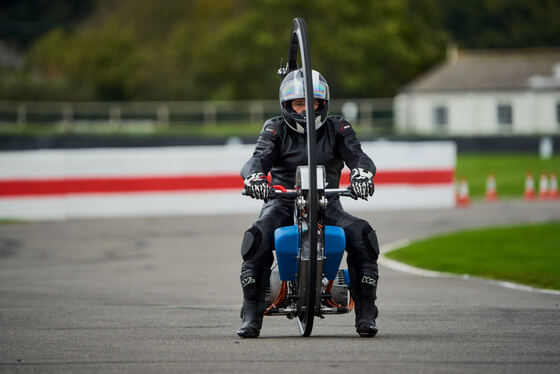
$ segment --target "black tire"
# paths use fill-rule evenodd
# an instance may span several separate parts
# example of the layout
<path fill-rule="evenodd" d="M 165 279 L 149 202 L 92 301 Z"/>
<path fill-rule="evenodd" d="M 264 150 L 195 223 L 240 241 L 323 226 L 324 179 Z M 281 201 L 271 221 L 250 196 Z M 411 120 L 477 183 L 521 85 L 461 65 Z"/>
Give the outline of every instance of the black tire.
<path fill-rule="evenodd" d="M 316 276 L 313 276 L 312 263 L 316 263 L 310 255 L 309 244 L 309 231 L 301 237 L 302 252 L 302 256 L 299 261 L 298 266 L 298 293 L 299 297 L 298 302 L 298 314 L 296 319 L 301 336 L 306 337 L 310 336 L 312 331 L 315 313 L 316 280 Z"/>
<path fill-rule="evenodd" d="M 299 282 L 300 297 L 299 304 L 301 308 L 297 319 L 300 332 L 302 336 L 310 336 L 313 326 L 313 321 L 317 306 L 317 287 L 321 286 L 317 281 L 317 227 L 318 205 L 316 161 L 315 146 L 316 141 L 315 126 L 315 114 L 313 110 L 307 112 L 307 132 L 307 146 L 310 188 L 307 198 L 308 203 L 309 231 L 301 240 L 307 240 L 309 255 L 307 261 L 300 261 Z M 304 73 L 305 85 L 305 99 L 307 108 L 313 108 L 313 89 L 309 42 L 306 25 L 302 18 L 297 18 L 293 21 L 290 39 L 288 66 L 289 70 L 297 68 L 297 52 L 299 48 Z"/>

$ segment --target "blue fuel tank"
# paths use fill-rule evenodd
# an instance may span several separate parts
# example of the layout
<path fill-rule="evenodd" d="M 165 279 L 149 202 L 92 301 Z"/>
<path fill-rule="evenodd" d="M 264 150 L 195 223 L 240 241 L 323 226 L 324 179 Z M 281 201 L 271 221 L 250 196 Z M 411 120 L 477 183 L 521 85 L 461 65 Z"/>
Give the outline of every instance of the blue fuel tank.
<path fill-rule="evenodd" d="M 281 281 L 295 281 L 297 274 L 297 260 L 299 239 L 297 226 L 293 225 L 279 228 L 275 230 L 275 247 L 279 273 Z M 325 258 L 323 270 L 325 277 L 329 280 L 333 280 L 336 278 L 344 252 L 345 246 L 345 234 L 342 228 L 335 226 L 325 226 Z"/>

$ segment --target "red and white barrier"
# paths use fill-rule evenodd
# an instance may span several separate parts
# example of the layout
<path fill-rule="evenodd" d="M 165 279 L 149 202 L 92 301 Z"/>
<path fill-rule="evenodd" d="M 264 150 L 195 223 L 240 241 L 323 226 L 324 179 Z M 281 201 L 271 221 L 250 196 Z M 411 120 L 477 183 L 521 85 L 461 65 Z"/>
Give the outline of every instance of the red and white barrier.
<path fill-rule="evenodd" d="M 26 219 L 62 219 L 82 217 L 107 217 L 161 215 L 190 215 L 258 212 L 262 202 L 239 195 L 243 185 L 239 170 L 251 155 L 255 145 L 233 145 L 225 146 L 52 150 L 0 152 L 0 217 Z M 377 141 L 362 143 L 364 151 L 370 155 L 378 167 L 375 196 L 367 202 L 344 199 L 343 203 L 348 210 L 402 209 L 451 207 L 455 206 L 454 177 L 456 150 L 453 142 L 424 142 L 414 143 Z M 344 171 L 341 185 L 347 185 L 349 171 Z"/>

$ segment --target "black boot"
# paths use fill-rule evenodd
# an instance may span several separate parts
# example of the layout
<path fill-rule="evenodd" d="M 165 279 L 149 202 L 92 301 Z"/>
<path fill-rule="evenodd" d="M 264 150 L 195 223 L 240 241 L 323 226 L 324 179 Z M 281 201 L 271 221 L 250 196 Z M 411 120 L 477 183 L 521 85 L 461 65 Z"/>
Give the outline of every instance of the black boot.
<path fill-rule="evenodd" d="M 243 290 L 243 306 L 241 310 L 242 325 L 237 332 L 238 336 L 244 338 L 255 338 L 259 336 L 265 309 L 265 302 L 266 292 L 268 288 L 270 274 L 270 270 L 259 272 L 260 274 L 252 270 L 247 270 L 242 272 L 241 277 L 241 283 Z"/>
<path fill-rule="evenodd" d="M 375 304 L 376 296 L 377 281 L 376 277 L 358 273 L 351 288 L 351 294 L 355 304 L 355 310 L 356 316 L 355 325 L 357 333 L 362 337 L 372 337 L 376 335 L 378 331 L 375 321 L 378 314 L 378 310 Z"/>
<path fill-rule="evenodd" d="M 379 329 L 376 327 L 374 314 L 377 310 L 373 301 L 363 299 L 359 301 L 355 301 L 356 309 L 356 330 L 358 334 L 362 337 L 372 337 L 376 335 Z"/>
<path fill-rule="evenodd" d="M 243 301 L 242 313 L 241 311 L 243 321 L 242 325 L 237 332 L 238 336 L 244 338 L 255 338 L 259 336 L 262 323 L 263 316 L 260 312 L 261 307 L 259 301 L 249 301 L 245 299 Z"/>

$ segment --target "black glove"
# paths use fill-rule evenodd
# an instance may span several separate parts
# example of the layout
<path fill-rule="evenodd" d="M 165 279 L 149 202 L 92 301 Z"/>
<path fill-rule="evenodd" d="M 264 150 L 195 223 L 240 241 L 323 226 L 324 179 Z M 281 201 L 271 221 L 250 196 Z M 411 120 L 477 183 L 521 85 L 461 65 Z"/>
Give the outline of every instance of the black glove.
<path fill-rule="evenodd" d="M 362 168 L 356 168 L 351 171 L 350 179 L 353 192 L 360 198 L 367 200 L 368 197 L 373 195 L 374 191 L 373 177 L 373 173 Z"/>
<path fill-rule="evenodd" d="M 263 173 L 259 172 L 252 174 L 244 180 L 245 189 L 248 195 L 252 197 L 257 199 L 268 200 L 269 192 L 269 185 L 268 181 Z"/>

